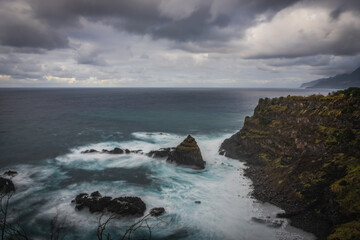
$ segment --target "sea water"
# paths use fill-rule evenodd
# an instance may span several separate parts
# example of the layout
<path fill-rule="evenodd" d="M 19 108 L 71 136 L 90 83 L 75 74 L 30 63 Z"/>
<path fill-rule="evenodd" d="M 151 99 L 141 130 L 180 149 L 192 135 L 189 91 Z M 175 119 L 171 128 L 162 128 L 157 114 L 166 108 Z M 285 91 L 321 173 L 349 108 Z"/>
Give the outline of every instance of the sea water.
<path fill-rule="evenodd" d="M 67 223 L 65 239 L 97 239 L 96 233 L 100 214 L 92 214 L 87 210 L 77 211 L 71 201 L 78 193 L 98 191 L 104 196 L 138 196 L 147 204 L 146 214 L 152 207 L 165 207 L 166 213 L 159 219 L 149 219 L 153 239 L 314 239 L 313 235 L 290 226 L 289 220 L 276 218 L 276 214 L 283 211 L 269 203 L 262 203 L 251 197 L 251 181 L 244 176 L 245 163 L 218 155 L 220 143 L 242 127 L 245 116 L 251 116 L 259 98 L 293 95 L 310 95 L 320 91 L 293 89 L 114 89 L 0 89 L 0 161 L 1 173 L 10 169 L 19 173 L 12 179 L 17 189 L 11 200 L 12 221 L 18 221 L 28 234 L 38 239 L 48 239 L 51 219 L 55 216 Z M 190 133 L 197 141 L 207 168 L 201 171 L 177 166 L 160 159 L 155 159 L 137 153 L 118 155 L 97 153 L 85 154 L 80 153 L 88 149 L 102 150 L 117 147 L 146 152 L 164 147 L 176 147 Z M 107 229 L 114 239 L 118 239 L 130 225 L 139 220 L 134 218 L 114 219 Z M 146 228 L 140 228 L 132 237 L 145 239 L 149 233 Z"/>

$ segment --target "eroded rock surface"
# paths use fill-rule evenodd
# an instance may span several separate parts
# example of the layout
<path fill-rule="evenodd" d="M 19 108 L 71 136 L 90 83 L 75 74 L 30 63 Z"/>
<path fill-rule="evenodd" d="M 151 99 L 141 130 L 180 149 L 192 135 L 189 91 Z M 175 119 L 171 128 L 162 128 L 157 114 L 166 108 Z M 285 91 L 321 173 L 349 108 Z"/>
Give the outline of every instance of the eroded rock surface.
<path fill-rule="evenodd" d="M 206 162 L 203 160 L 200 149 L 195 139 L 189 134 L 177 147 L 173 148 L 164 148 L 154 151 L 149 152 L 147 155 L 151 157 L 160 158 L 166 158 L 167 161 L 172 162 L 178 165 L 189 167 L 196 169 L 204 169 Z"/>
<path fill-rule="evenodd" d="M 105 211 L 117 214 L 121 216 L 143 216 L 146 209 L 145 203 L 138 197 L 120 197 L 114 198 L 107 196 L 102 197 L 100 193 L 97 191 L 90 194 L 84 193 L 79 194 L 72 202 L 76 204 L 75 208 L 78 210 L 81 210 L 87 207 L 91 213 L 98 212 L 105 212 Z"/>

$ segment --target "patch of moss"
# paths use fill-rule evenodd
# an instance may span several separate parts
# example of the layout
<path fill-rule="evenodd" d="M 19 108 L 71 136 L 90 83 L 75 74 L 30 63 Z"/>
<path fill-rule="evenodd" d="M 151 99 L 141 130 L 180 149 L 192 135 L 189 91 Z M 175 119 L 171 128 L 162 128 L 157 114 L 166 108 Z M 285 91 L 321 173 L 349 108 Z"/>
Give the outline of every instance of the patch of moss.
<path fill-rule="evenodd" d="M 258 156 L 258 157 L 266 162 L 270 162 L 271 160 L 266 153 L 260 153 Z"/>
<path fill-rule="evenodd" d="M 328 236 L 330 237 L 326 238 L 329 240 L 351 240 L 360 239 L 360 222 L 358 221 L 350 221 L 352 222 L 345 223 L 336 227 L 335 230 L 335 232 Z"/>
<path fill-rule="evenodd" d="M 303 171 L 299 176 L 299 178 L 304 187 L 310 187 L 323 181 L 326 174 L 325 172 L 321 171 Z"/>
<path fill-rule="evenodd" d="M 338 180 L 331 185 L 331 191 L 335 193 L 336 197 L 336 201 L 337 201 L 340 207 L 343 214 L 348 215 L 358 214 L 359 216 L 360 210 L 360 166 L 359 159 L 352 157 L 347 158 L 343 164 L 347 166 L 346 175 L 342 178 Z"/>

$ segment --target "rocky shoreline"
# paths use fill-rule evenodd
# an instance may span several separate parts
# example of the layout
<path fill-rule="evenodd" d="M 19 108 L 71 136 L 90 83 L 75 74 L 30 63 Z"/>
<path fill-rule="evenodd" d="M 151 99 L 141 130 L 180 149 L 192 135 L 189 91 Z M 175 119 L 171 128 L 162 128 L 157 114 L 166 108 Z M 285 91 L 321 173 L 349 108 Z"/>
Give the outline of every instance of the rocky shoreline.
<path fill-rule="evenodd" d="M 222 143 L 219 153 L 226 156 L 246 162 L 248 166 L 244 173 L 253 181 L 253 196 L 262 201 L 271 203 L 284 209 L 286 213 L 278 216 L 290 218 L 292 225 L 314 234 L 319 239 L 339 240 L 348 239 L 360 239 L 360 151 L 358 147 L 360 143 L 360 89 L 355 88 L 333 93 L 328 96 L 315 95 L 307 97 L 285 97 L 270 99 L 260 99 L 252 117 L 246 117 L 243 128 L 238 132 Z"/>

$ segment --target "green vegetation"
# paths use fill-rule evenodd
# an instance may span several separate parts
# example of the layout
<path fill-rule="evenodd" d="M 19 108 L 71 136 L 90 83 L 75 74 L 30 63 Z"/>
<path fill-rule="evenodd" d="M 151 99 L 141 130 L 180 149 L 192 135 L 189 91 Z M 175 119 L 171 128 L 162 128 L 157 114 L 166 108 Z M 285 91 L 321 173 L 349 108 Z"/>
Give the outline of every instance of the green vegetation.
<path fill-rule="evenodd" d="M 335 228 L 335 232 L 328 237 L 328 240 L 351 240 L 360 239 L 360 222 L 358 221 L 352 221 L 338 226 Z"/>
<path fill-rule="evenodd" d="M 236 135 L 238 146 L 235 151 L 254 157 L 264 164 L 262 170 L 269 188 L 276 192 L 275 196 L 283 196 L 299 205 L 303 204 L 316 203 L 310 210 L 320 219 L 328 218 L 329 222 L 334 221 L 329 226 L 336 226 L 328 234 L 328 240 L 353 239 L 360 239 L 360 88 L 350 88 L 345 90 L 330 93 L 328 96 L 312 95 L 308 97 L 292 96 L 269 99 L 270 98 L 260 99 L 258 105 L 255 109 L 254 116 L 246 118 L 243 129 Z M 333 219 L 325 209 L 330 209 L 340 217 Z M 335 204 L 328 204 L 335 199 Z"/>

